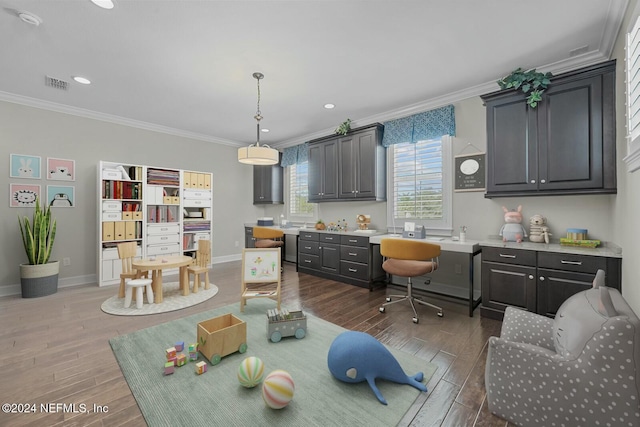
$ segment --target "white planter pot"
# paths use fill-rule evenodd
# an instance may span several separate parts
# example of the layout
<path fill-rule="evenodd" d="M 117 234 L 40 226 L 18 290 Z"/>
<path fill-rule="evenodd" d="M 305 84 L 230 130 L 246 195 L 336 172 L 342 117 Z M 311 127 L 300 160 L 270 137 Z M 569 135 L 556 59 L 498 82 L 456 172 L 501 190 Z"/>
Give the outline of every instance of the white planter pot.
<path fill-rule="evenodd" d="M 57 292 L 58 285 L 59 261 L 52 261 L 46 264 L 35 265 L 25 264 L 20 265 L 22 296 L 24 298 L 31 298 L 45 296 L 53 294 Z"/>

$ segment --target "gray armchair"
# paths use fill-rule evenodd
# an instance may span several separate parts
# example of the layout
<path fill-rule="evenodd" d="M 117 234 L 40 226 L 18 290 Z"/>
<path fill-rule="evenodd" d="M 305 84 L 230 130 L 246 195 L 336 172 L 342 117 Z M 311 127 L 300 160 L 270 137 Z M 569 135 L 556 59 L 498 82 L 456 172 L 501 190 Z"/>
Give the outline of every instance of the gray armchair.
<path fill-rule="evenodd" d="M 617 290 L 602 286 L 605 272 L 599 271 L 592 289 L 575 294 L 564 302 L 553 319 L 510 307 L 506 309 L 500 337 L 490 337 L 485 374 L 488 407 L 492 413 L 520 426 L 640 426 L 640 321 Z"/>

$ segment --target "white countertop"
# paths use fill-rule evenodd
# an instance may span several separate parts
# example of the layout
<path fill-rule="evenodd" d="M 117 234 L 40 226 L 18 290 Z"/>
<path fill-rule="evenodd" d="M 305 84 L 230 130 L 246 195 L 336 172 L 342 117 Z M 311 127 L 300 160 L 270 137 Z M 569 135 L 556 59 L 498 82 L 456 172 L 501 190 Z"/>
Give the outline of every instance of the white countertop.
<path fill-rule="evenodd" d="M 546 252 L 562 253 L 605 257 L 618 258 L 622 258 L 622 249 L 616 245 L 609 242 L 595 248 L 591 248 L 568 246 L 561 245 L 557 243 L 552 243 L 548 244 L 542 243 L 536 243 L 528 241 L 524 241 L 520 243 L 514 242 L 504 242 L 498 239 L 489 239 L 481 241 L 481 246 L 492 247 L 516 249 L 531 250 Z"/>
<path fill-rule="evenodd" d="M 411 238 L 410 240 L 422 241 L 439 245 L 443 251 L 469 253 L 473 253 L 479 250 L 481 242 L 473 240 L 466 240 L 465 242 L 455 241 L 449 237 L 444 237 L 428 236 L 424 239 L 415 239 Z M 400 235 L 383 234 L 370 237 L 370 243 L 375 244 L 380 244 L 381 241 L 386 238 L 401 239 L 406 239 Z"/>

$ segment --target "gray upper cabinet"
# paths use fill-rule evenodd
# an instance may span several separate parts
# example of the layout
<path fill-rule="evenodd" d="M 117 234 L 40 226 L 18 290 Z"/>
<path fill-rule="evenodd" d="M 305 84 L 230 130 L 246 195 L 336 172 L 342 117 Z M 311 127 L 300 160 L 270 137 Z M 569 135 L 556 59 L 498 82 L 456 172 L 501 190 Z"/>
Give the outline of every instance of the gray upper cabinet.
<path fill-rule="evenodd" d="M 274 165 L 267 165 L 253 166 L 253 189 L 254 199 L 253 204 L 283 204 L 283 169 L 279 164 Z"/>
<path fill-rule="evenodd" d="M 382 137 L 383 127 L 380 123 L 351 130 L 347 135 L 338 137 L 333 136 L 312 141 L 309 146 L 309 200 L 314 202 L 327 201 L 372 200 L 380 201 L 386 199 L 386 152 L 382 144 Z"/>
<path fill-rule="evenodd" d="M 512 90 L 499 92 L 483 96 L 487 114 L 487 191 L 484 197 L 610 193 L 616 193 L 615 122 L 615 60 L 555 76 L 536 109 L 530 109 L 523 94 Z"/>
<path fill-rule="evenodd" d="M 310 144 L 308 156 L 309 167 L 308 188 L 308 196 L 310 202 L 317 202 L 327 200 L 337 199 L 338 191 L 338 142 L 336 138 L 319 143 Z"/>

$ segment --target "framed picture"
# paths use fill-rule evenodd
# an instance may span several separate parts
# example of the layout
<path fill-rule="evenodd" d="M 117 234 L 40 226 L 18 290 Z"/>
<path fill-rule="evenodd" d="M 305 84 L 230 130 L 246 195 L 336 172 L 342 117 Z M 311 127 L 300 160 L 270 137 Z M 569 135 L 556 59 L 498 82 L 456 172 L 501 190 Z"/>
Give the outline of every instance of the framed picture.
<path fill-rule="evenodd" d="M 10 177 L 14 178 L 41 179 L 41 157 L 32 155 L 10 154 Z"/>
<path fill-rule="evenodd" d="M 454 157 L 455 167 L 454 191 L 458 192 L 473 191 L 484 191 L 486 186 L 485 181 L 485 153 L 474 153 L 476 154 L 460 155 Z"/>
<path fill-rule="evenodd" d="M 52 158 L 47 158 L 47 179 L 50 180 L 71 181 L 75 181 L 75 160 Z"/>
<path fill-rule="evenodd" d="M 47 185 L 47 203 L 52 207 L 67 207 L 67 208 L 75 206 L 75 186 L 67 186 Z"/>
<path fill-rule="evenodd" d="M 9 195 L 10 197 L 10 207 L 35 207 L 36 199 L 41 196 L 41 189 L 40 185 L 12 183 L 11 182 Z M 46 204 L 41 201 L 41 204 L 47 205 Z"/>
<path fill-rule="evenodd" d="M 255 249 L 251 248 L 249 249 L 243 249 L 243 283 L 259 283 L 276 282 L 280 280 L 280 248 L 273 248 Z"/>

